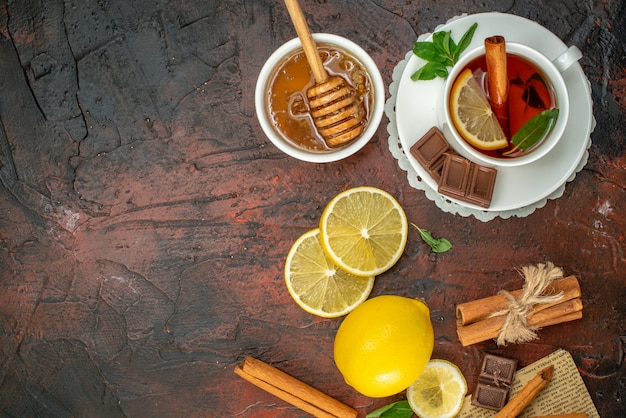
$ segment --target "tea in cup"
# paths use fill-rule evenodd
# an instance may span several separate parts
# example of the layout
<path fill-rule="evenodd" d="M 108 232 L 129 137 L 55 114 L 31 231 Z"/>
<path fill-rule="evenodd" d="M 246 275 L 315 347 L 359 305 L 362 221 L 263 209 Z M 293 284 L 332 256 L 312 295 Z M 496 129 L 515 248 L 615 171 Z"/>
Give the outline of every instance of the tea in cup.
<path fill-rule="evenodd" d="M 444 85 L 439 117 L 443 132 L 453 148 L 462 155 L 479 164 L 495 167 L 502 166 L 518 166 L 536 161 L 547 154 L 563 137 L 569 115 L 569 95 L 562 73 L 582 56 L 579 49 L 572 46 L 554 60 L 550 60 L 540 52 L 526 45 L 506 41 L 506 64 L 509 87 L 508 94 L 508 127 L 507 143 L 495 150 L 484 150 L 474 146 L 463 137 L 455 123 L 452 107 L 451 98 L 455 81 L 460 77 L 467 76 L 467 68 L 472 72 L 476 81 L 488 99 L 487 87 L 488 77 L 484 46 L 477 47 L 464 55 L 453 67 Z M 551 119 L 543 134 L 533 145 L 523 149 L 512 144 L 511 139 L 527 122 L 537 115 L 550 109 L 554 110 L 545 114 L 557 119 Z M 532 125 L 525 125 L 527 129 Z"/>

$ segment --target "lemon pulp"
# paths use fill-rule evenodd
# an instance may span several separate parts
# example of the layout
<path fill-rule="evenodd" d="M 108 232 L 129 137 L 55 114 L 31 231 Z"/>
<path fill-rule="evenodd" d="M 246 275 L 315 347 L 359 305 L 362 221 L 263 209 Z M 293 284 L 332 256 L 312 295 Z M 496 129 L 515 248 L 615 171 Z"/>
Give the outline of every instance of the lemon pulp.
<path fill-rule="evenodd" d="M 284 274 L 285 283 L 290 294 L 297 304 L 306 311 L 312 314 L 328 318 L 337 317 L 347 314 L 368 297 L 373 287 L 374 277 L 361 277 L 352 275 L 340 269 L 326 256 L 321 247 L 319 237 L 319 229 L 317 228 L 305 233 L 296 240 L 286 258 Z"/>
<path fill-rule="evenodd" d="M 374 187 L 364 186 L 346 190 L 333 198 L 324 209 L 320 221 L 320 232 L 322 248 L 329 258 L 338 266 L 349 273 L 359 276 L 367 276 L 378 275 L 392 267 L 399 259 L 405 249 L 408 233 L 408 222 L 402 207 L 389 193 Z"/>
<path fill-rule="evenodd" d="M 425 418 L 452 418 L 456 416 L 462 407 L 467 390 L 467 384 L 463 375 L 456 365 L 448 361 L 444 360 L 435 359 L 428 362 L 424 370 L 417 380 L 408 387 L 407 392 L 407 399 L 414 412 L 420 417 Z"/>
<path fill-rule="evenodd" d="M 508 141 L 494 113 L 479 84 L 474 77 L 471 69 L 465 69 L 458 76 L 453 85 L 450 95 L 450 114 L 454 125 L 461 136 L 471 145 L 482 150 L 493 150 L 508 147 Z"/>

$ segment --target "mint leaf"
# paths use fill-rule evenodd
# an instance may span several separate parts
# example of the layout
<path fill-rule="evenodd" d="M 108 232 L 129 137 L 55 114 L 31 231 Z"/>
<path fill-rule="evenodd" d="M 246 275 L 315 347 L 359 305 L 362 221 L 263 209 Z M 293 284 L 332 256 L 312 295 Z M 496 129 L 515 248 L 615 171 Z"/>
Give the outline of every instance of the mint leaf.
<path fill-rule="evenodd" d="M 443 40 L 443 48 L 446 53 L 450 56 L 454 55 L 453 54 L 452 50 L 451 37 L 451 31 L 446 31 Z"/>
<path fill-rule="evenodd" d="M 442 55 L 442 51 L 440 47 L 431 42 L 414 42 L 413 53 L 417 56 L 427 61 L 436 61 L 440 62 L 446 58 L 446 57 Z"/>
<path fill-rule="evenodd" d="M 413 412 L 407 400 L 403 400 L 382 407 L 374 411 L 367 414 L 365 418 L 410 418 L 413 416 Z"/>
<path fill-rule="evenodd" d="M 450 61 L 454 63 L 458 58 L 459 53 L 458 52 L 458 46 L 452 38 L 450 38 Z"/>
<path fill-rule="evenodd" d="M 413 81 L 420 80 L 431 80 L 439 76 L 443 78 L 447 77 L 448 73 L 447 65 L 434 61 L 430 61 L 419 69 L 410 76 Z"/>
<path fill-rule="evenodd" d="M 470 27 L 462 37 L 459 42 L 457 51 L 455 52 L 454 59 L 455 62 L 470 44 L 474 34 L 477 27 L 477 23 L 473 23 Z"/>
<path fill-rule="evenodd" d="M 553 127 L 557 119 L 559 111 L 558 108 L 552 108 L 544 111 L 536 115 L 528 121 L 515 133 L 511 139 L 514 148 L 505 154 L 510 154 L 518 150 L 524 151 L 529 149 L 545 136 Z"/>
<path fill-rule="evenodd" d="M 460 54 L 469 46 L 477 26 L 474 22 L 462 37 L 458 44 L 451 38 L 451 31 L 440 31 L 433 33 L 431 42 L 425 42 L 419 41 L 414 43 L 413 49 L 413 53 L 427 62 L 423 67 L 414 72 L 411 76 L 412 81 L 423 80 L 430 80 L 436 77 L 447 78 L 448 74 L 447 67 L 452 67 L 459 58 Z"/>
<path fill-rule="evenodd" d="M 433 35 L 432 43 L 436 46 L 440 53 L 447 56 L 451 56 L 450 49 L 450 41 L 451 31 L 439 32 L 435 32 Z"/>
<path fill-rule="evenodd" d="M 431 248 L 433 252 L 438 253 L 447 252 L 452 248 L 452 244 L 448 240 L 444 238 L 434 238 L 430 232 L 430 231 L 423 229 L 412 223 L 411 223 L 419 232 L 421 237 Z"/>

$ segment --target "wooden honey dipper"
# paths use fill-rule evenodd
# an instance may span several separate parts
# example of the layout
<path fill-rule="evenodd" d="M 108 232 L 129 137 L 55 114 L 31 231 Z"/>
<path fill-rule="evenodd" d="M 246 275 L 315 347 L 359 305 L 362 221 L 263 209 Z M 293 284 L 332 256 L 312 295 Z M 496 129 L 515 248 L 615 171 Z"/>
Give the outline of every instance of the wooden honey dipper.
<path fill-rule="evenodd" d="M 358 137 L 364 131 L 363 115 L 360 111 L 355 92 L 351 87 L 342 77 L 336 76 L 330 77 L 323 65 L 315 43 L 312 37 L 302 11 L 297 0 L 285 0 L 288 11 L 304 50 L 305 55 L 312 71 L 316 84 L 307 90 L 310 112 L 317 130 L 329 147 L 337 147 L 347 143 Z"/>

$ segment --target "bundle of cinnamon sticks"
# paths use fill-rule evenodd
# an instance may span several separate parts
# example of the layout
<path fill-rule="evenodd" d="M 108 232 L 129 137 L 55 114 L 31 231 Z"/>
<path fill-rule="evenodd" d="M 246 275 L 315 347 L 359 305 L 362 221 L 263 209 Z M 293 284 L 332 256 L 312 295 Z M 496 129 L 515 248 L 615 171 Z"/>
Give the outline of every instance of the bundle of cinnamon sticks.
<path fill-rule="evenodd" d="M 457 305 L 456 312 L 458 338 L 463 346 L 467 346 L 491 339 L 496 338 L 499 334 L 506 320 L 506 313 L 490 316 L 494 313 L 505 312 L 510 300 L 502 294 L 496 295 Z M 582 306 L 580 286 L 575 275 L 554 280 L 545 293 L 556 294 L 562 291 L 562 297 L 558 301 L 534 305 L 527 317 L 528 326 L 539 328 L 582 318 Z M 518 297 L 522 292 L 523 288 L 509 293 L 514 297 Z"/>

